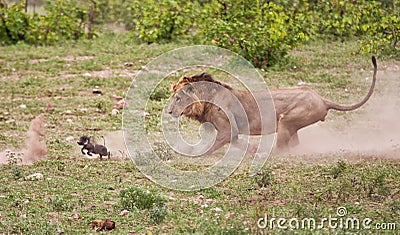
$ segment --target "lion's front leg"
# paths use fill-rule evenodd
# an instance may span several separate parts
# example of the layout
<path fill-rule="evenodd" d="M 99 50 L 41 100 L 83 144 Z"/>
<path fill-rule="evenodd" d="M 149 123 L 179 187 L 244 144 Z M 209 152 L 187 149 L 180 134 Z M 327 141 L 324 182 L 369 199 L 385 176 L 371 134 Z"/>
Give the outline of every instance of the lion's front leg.
<path fill-rule="evenodd" d="M 201 155 L 206 155 L 211 154 L 217 150 L 222 147 L 226 144 L 230 142 L 231 137 L 230 134 L 228 136 L 227 134 L 218 132 L 217 136 L 216 137 L 215 141 L 211 147 L 203 154 Z"/>
<path fill-rule="evenodd" d="M 217 131 L 217 135 L 215 141 L 211 147 L 203 154 L 202 155 L 212 154 L 212 153 L 228 143 L 237 141 L 239 132 L 238 129 L 236 122 L 232 113 L 229 113 L 228 116 L 224 113 L 225 114 L 215 117 L 212 121 L 212 123 Z"/>

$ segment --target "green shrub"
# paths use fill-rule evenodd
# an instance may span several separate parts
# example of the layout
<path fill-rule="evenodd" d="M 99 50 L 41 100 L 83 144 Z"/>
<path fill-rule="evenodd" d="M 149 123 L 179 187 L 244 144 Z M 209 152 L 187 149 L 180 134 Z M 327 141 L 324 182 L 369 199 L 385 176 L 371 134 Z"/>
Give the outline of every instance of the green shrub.
<path fill-rule="evenodd" d="M 129 210 L 133 210 L 137 209 L 141 210 L 146 209 L 150 209 L 152 208 L 154 204 L 164 204 L 164 199 L 159 196 L 155 195 L 150 192 L 146 192 L 136 187 L 130 187 L 128 188 L 120 191 L 119 198 L 120 198 L 120 202 L 123 208 Z"/>
<path fill-rule="evenodd" d="M 45 5 L 45 9 L 46 13 L 43 15 L 26 13 L 24 4 L 22 3 L 12 5 L 9 7 L 0 8 L 0 40 L 5 44 L 13 44 L 22 41 L 33 44 L 47 45 L 66 40 L 75 39 L 75 40 L 85 36 L 85 25 L 87 18 L 86 10 L 78 4 L 76 0 L 48 0 Z"/>
<path fill-rule="evenodd" d="M 196 15 L 195 12 L 199 7 L 197 1 L 171 0 L 163 0 L 159 1 L 151 0 L 135 0 L 127 5 L 127 12 L 123 22 L 129 27 L 133 28 L 134 35 L 143 41 L 149 43 L 164 41 L 169 41 L 183 35 L 189 33 L 194 23 Z"/>
<path fill-rule="evenodd" d="M 297 22 L 286 13 L 282 7 L 272 3 L 264 3 L 257 1 L 250 1 L 236 0 L 234 1 L 213 1 L 204 8 L 207 14 L 203 27 L 202 32 L 207 43 L 213 43 L 221 47 L 229 49 L 239 54 L 251 62 L 257 67 L 265 67 L 274 64 L 282 59 L 287 54 L 288 50 L 292 48 L 296 45 L 309 39 L 301 30 Z M 303 14 L 299 13 L 297 17 L 301 18 Z"/>
<path fill-rule="evenodd" d="M 155 223 L 157 224 L 162 222 L 165 218 L 167 214 L 167 208 L 164 202 L 163 198 L 148 191 L 143 191 L 142 189 L 135 187 L 130 187 L 120 191 L 119 197 L 121 205 L 124 209 L 133 210 L 149 210 L 149 218 L 151 223 Z"/>
<path fill-rule="evenodd" d="M 83 8 L 79 6 L 75 0 L 63 1 L 65 0 L 57 0 L 53 1 L 47 1 L 45 6 L 46 14 L 44 15 L 39 15 L 35 14 L 33 17 L 33 21 L 30 28 L 26 41 L 33 44 L 50 44 L 64 40 L 79 39 L 85 35 L 84 26 L 87 17 L 86 12 Z"/>
<path fill-rule="evenodd" d="M 272 185 L 274 182 L 274 178 L 275 180 L 272 169 L 268 168 L 267 169 L 263 169 L 262 171 L 258 173 L 254 180 L 256 180 L 255 181 L 259 187 L 266 187 Z"/>
<path fill-rule="evenodd" d="M 345 162 L 341 160 L 337 162 L 337 164 L 330 169 L 330 172 L 333 178 L 335 179 L 342 175 L 344 171 L 345 171 L 347 166 Z"/>
<path fill-rule="evenodd" d="M 339 38 L 364 35 L 370 30 L 369 26 L 379 21 L 383 13 L 383 10 L 380 3 L 376 1 L 371 1 L 363 0 L 355 2 L 356 1 L 342 1 L 328 0 L 326 1 L 320 1 L 311 7 L 316 18 L 315 21 L 319 24 L 318 33 L 326 36 L 330 38 Z"/>
<path fill-rule="evenodd" d="M 167 212 L 167 208 L 164 203 L 156 203 L 158 204 L 153 204 L 153 205 L 149 212 L 149 216 L 152 223 L 158 224 L 162 222 L 164 220 L 168 213 Z"/>
<path fill-rule="evenodd" d="M 23 153 L 16 153 L 9 150 L 6 150 L 5 155 L 6 158 L 9 166 L 10 166 L 11 170 L 12 170 L 13 178 L 17 180 L 23 177 L 23 171 L 19 164 L 23 161 L 22 160 Z"/>
<path fill-rule="evenodd" d="M 380 55 L 381 54 L 400 56 L 400 50 L 398 46 L 398 43 L 400 39 L 400 2 L 398 2 L 395 8 L 391 13 L 385 16 L 381 17 L 380 21 L 370 25 L 368 25 L 369 29 L 369 36 L 362 40 L 362 54 L 371 53 Z"/>
<path fill-rule="evenodd" d="M 25 36 L 28 30 L 32 20 L 29 14 L 24 12 L 25 8 L 24 4 L 16 4 L 9 7 L 0 8 L 0 41 L 4 44 L 13 44 L 19 41 L 25 41 Z"/>

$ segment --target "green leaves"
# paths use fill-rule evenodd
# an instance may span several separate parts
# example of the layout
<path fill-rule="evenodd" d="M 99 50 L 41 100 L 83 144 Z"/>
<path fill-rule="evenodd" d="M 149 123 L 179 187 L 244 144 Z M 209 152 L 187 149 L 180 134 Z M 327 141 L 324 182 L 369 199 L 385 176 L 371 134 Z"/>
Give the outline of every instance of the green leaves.
<path fill-rule="evenodd" d="M 235 0 L 237 1 L 213 1 L 210 3 L 208 15 L 205 25 L 202 32 L 206 41 L 215 43 L 217 45 L 231 50 L 241 55 L 251 62 L 257 67 L 265 67 L 274 64 L 285 56 L 288 50 L 298 44 L 308 39 L 294 20 L 284 11 L 283 7 L 277 5 L 273 3 L 265 3 L 249 1 Z"/>
<path fill-rule="evenodd" d="M 149 43 L 166 41 L 170 41 L 188 33 L 194 24 L 196 13 L 196 9 L 200 9 L 199 5 L 196 1 L 170 0 L 154 1 L 156 0 L 147 0 L 143 1 L 135 0 L 128 5 L 129 12 L 126 13 L 131 17 L 125 17 L 122 19 L 130 25 L 129 21 L 133 21 L 134 30 L 133 31 L 134 35 L 144 42 Z"/>
<path fill-rule="evenodd" d="M 62 0 L 57 0 L 55 1 L 47 1 L 45 7 L 46 14 L 40 15 L 36 13 L 32 14 L 25 12 L 25 7 L 22 3 L 13 5 L 8 8 L 0 8 L 0 40 L 5 44 L 14 44 L 21 41 L 31 44 L 47 45 L 56 43 L 65 40 L 78 39 L 86 35 L 85 32 L 85 24 L 87 16 L 86 10 L 82 7 L 74 0 L 60 1 Z"/>

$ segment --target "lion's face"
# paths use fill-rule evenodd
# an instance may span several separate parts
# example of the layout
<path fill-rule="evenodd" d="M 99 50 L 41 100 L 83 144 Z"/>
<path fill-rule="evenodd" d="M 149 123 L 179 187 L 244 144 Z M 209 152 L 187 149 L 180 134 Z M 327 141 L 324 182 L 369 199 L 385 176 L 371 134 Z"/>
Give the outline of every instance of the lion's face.
<path fill-rule="evenodd" d="M 193 109 L 197 102 L 194 93 L 193 95 L 193 90 L 192 86 L 189 84 L 184 86 L 178 90 L 172 95 L 170 104 L 167 111 L 172 117 L 177 118 L 178 118 L 183 115 L 185 116 L 189 116 L 193 113 Z"/>

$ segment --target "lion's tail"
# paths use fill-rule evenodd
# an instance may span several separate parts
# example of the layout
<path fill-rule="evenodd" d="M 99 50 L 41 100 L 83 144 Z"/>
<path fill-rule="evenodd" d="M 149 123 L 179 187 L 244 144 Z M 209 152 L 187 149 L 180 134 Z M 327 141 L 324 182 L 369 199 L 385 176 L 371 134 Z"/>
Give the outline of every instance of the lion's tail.
<path fill-rule="evenodd" d="M 343 105 L 337 104 L 331 101 L 327 100 L 325 101 L 328 106 L 328 109 L 333 109 L 341 111 L 349 111 L 354 110 L 360 107 L 366 103 L 368 101 L 372 94 L 375 86 L 376 80 L 377 68 L 377 64 L 375 56 L 372 56 L 372 61 L 374 68 L 373 78 L 369 91 L 362 101 L 361 101 L 358 103 L 351 105 Z"/>

